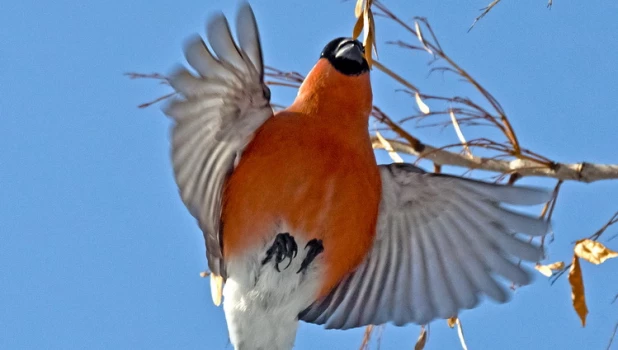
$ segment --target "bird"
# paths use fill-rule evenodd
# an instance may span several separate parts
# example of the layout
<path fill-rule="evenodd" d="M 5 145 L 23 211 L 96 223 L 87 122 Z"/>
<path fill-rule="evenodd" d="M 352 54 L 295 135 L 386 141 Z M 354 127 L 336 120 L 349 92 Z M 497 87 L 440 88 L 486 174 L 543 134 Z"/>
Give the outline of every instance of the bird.
<path fill-rule="evenodd" d="M 271 349 L 293 349 L 299 321 L 322 325 L 328 329 L 344 329 L 389 323 L 399 326 L 411 323 L 424 325 L 436 319 L 445 319 L 477 306 L 484 296 L 505 303 L 510 297 L 505 281 L 525 286 L 531 282 L 531 273 L 518 262 L 542 260 L 545 251 L 527 238 L 547 235 L 549 222 L 520 212 L 513 207 L 543 204 L 551 199 L 551 192 L 541 188 L 498 184 L 427 171 L 408 163 L 377 164 L 370 137 L 369 122 L 373 101 L 369 66 L 362 43 L 350 37 L 337 37 L 326 45 L 300 87 L 292 105 L 274 113 L 269 89 L 265 82 L 263 55 L 255 16 L 249 3 L 242 3 L 236 15 L 236 41 L 224 14 L 214 14 L 206 24 L 206 42 L 198 34 L 188 39 L 183 49 L 188 66 L 177 66 L 168 78 L 175 95 L 162 110 L 171 120 L 171 155 L 174 174 L 181 198 L 204 235 L 213 302 L 223 306 L 231 343 L 236 350 Z"/>

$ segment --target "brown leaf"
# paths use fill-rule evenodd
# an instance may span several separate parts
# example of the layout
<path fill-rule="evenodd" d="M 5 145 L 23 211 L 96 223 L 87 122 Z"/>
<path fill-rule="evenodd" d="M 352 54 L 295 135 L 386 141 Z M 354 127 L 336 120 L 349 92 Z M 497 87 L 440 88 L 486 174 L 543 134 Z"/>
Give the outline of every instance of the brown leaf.
<path fill-rule="evenodd" d="M 358 38 L 361 33 L 363 29 L 364 19 L 363 17 L 358 17 L 358 18 L 354 27 L 352 37 L 354 39 Z"/>
<path fill-rule="evenodd" d="M 364 0 L 357 0 L 355 7 L 355 17 L 358 18 L 362 15 L 364 7 Z"/>
<path fill-rule="evenodd" d="M 597 265 L 602 263 L 608 259 L 617 257 L 618 253 L 606 247 L 600 242 L 589 239 L 584 239 L 576 242 L 574 250 L 577 256 Z"/>
<path fill-rule="evenodd" d="M 372 34 L 372 52 L 375 53 L 377 59 L 378 56 L 376 40 L 375 19 L 374 21 L 373 13 L 370 9 L 369 13 L 370 21 L 369 19 L 370 26 L 370 30 Z"/>
<path fill-rule="evenodd" d="M 584 289 L 583 278 L 578 256 L 575 254 L 573 257 L 572 265 L 568 275 L 568 279 L 571 286 L 573 306 L 575 310 L 580 318 L 583 327 L 585 327 L 586 317 L 588 313 L 588 310 L 586 305 Z"/>
<path fill-rule="evenodd" d="M 422 326 L 420 335 L 419 336 L 415 345 L 414 350 L 423 350 L 425 346 L 427 338 L 427 333 L 425 327 L 426 326 Z"/>
<path fill-rule="evenodd" d="M 456 325 L 458 318 L 457 316 L 454 316 L 447 319 L 447 323 L 450 328 L 452 328 Z"/>
<path fill-rule="evenodd" d="M 535 264 L 535 269 L 539 271 L 539 272 L 547 277 L 551 277 L 554 271 L 562 270 L 564 267 L 565 263 L 561 261 L 546 265 Z"/>
<path fill-rule="evenodd" d="M 374 43 L 374 34 L 372 28 L 372 22 L 371 11 L 369 7 L 366 7 L 363 14 L 364 24 L 363 23 L 364 31 L 364 36 L 363 43 L 365 50 L 365 57 L 370 68 L 372 64 L 372 50 Z"/>

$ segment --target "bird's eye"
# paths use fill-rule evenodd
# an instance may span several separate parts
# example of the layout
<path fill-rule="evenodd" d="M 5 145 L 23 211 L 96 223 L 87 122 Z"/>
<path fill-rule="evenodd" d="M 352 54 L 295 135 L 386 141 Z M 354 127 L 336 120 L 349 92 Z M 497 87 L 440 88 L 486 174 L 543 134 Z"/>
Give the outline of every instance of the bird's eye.
<path fill-rule="evenodd" d="M 263 95 L 266 100 L 270 101 L 271 96 L 271 92 L 268 86 L 264 85 L 263 86 Z"/>

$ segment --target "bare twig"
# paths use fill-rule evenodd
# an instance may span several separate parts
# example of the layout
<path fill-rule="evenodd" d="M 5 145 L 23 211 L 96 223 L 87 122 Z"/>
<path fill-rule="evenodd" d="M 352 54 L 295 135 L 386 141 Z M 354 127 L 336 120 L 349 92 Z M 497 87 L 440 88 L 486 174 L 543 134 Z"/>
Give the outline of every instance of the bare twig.
<path fill-rule="evenodd" d="M 618 210 L 603 226 L 588 238 L 594 241 L 597 241 L 608 228 L 618 222 Z M 552 275 L 551 282 L 552 284 L 556 282 L 564 273 L 569 270 L 572 264 L 569 264 L 560 271 L 553 276 Z M 394 150 L 396 148 L 393 146 Z"/>
<path fill-rule="evenodd" d="M 562 180 L 568 180 L 584 182 L 591 182 L 610 179 L 618 179 L 618 165 L 582 163 L 571 164 L 551 162 L 546 158 L 528 151 L 530 155 L 526 156 L 524 150 L 520 150 L 520 159 L 508 160 L 502 160 L 497 157 L 483 157 L 463 155 L 445 150 L 450 146 L 440 148 L 422 143 L 419 139 L 411 135 L 389 117 L 379 108 L 379 107 L 374 106 L 372 114 L 376 119 L 384 124 L 406 142 L 395 140 L 387 140 L 396 152 L 405 153 L 433 161 L 436 164 L 466 167 L 472 169 L 481 169 L 506 174 L 518 173 L 522 176 L 535 176 L 550 177 Z M 296 72 L 285 72 L 268 66 L 268 76 L 276 80 L 272 82 L 283 86 L 296 87 L 302 83 L 304 77 Z M 490 140 L 474 140 L 467 143 L 467 147 L 478 146 L 495 150 L 511 156 L 516 156 L 507 148 Z M 167 77 L 157 74 L 126 73 L 133 79 L 143 78 L 160 80 L 167 83 Z M 152 101 L 140 105 L 139 108 L 144 108 L 175 95 L 171 92 Z M 456 98 L 454 100 L 476 108 L 474 103 L 466 99 Z M 383 148 L 382 144 L 374 137 L 373 142 L 374 148 Z M 420 95 L 426 99 L 442 99 L 439 97 L 428 95 Z M 466 114 L 466 109 L 454 109 L 457 113 Z M 381 65 L 377 61 L 373 63 L 377 66 Z M 443 113 L 450 114 L 450 110 Z M 460 143 L 452 146 L 461 146 Z"/>
<path fill-rule="evenodd" d="M 400 76 L 389 69 L 379 62 L 380 61 L 375 60 L 373 63 L 374 66 L 392 78 L 408 88 L 416 92 L 420 91 L 419 90 L 419 89 L 409 82 L 404 79 Z"/>
<path fill-rule="evenodd" d="M 169 98 L 175 95 L 176 93 L 177 92 L 174 92 L 167 94 L 148 102 L 138 105 L 138 108 L 146 108 L 151 106 L 152 105 Z"/>
<path fill-rule="evenodd" d="M 367 350 L 369 349 L 369 345 L 371 338 L 372 332 L 373 334 L 374 326 L 372 325 L 370 325 L 366 327 L 361 345 L 359 349 L 362 350 Z"/>
<path fill-rule="evenodd" d="M 497 5 L 501 0 L 493 0 L 488 6 L 482 9 L 481 8 L 482 13 L 476 18 L 471 26 L 468 30 L 468 32 L 472 30 L 476 23 L 481 19 Z"/>
<path fill-rule="evenodd" d="M 612 344 L 616 334 L 618 330 L 618 321 L 615 325 L 611 336 L 607 347 L 606 350 L 610 350 Z"/>
<path fill-rule="evenodd" d="M 151 73 L 149 74 L 132 72 L 128 72 L 123 74 L 131 79 L 151 79 L 158 80 L 161 82 L 160 83 L 169 85 L 169 81 L 168 77 L 158 73 Z"/>
<path fill-rule="evenodd" d="M 587 238 L 597 241 L 603 233 L 611 226 L 617 223 L 618 221 L 618 210 L 610 219 L 606 224 L 593 234 Z"/>
<path fill-rule="evenodd" d="M 297 72 L 286 72 L 270 66 L 265 66 L 265 76 L 270 77 L 274 79 L 279 81 L 279 83 L 287 83 L 290 85 L 284 85 L 298 88 L 304 80 L 304 76 Z"/>

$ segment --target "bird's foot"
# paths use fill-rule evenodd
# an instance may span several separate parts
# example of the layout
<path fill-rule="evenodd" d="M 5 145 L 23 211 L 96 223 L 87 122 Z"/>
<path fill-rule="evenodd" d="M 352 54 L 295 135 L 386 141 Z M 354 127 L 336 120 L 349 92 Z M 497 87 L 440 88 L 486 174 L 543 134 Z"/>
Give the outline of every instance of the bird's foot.
<path fill-rule="evenodd" d="M 324 248 L 323 247 L 322 240 L 316 239 L 311 239 L 304 248 L 309 250 L 308 251 L 304 259 L 301 264 L 301 268 L 296 272 L 299 273 L 307 269 L 309 265 L 319 254 L 323 252 Z"/>
<path fill-rule="evenodd" d="M 264 265 L 270 261 L 274 256 L 275 260 L 275 269 L 280 273 L 279 264 L 280 263 L 287 258 L 289 258 L 289 262 L 284 269 L 286 269 L 291 265 L 292 259 L 296 257 L 298 249 L 294 238 L 288 233 L 279 233 L 276 237 L 271 247 L 266 251 L 266 257 L 262 261 L 262 265 Z"/>

